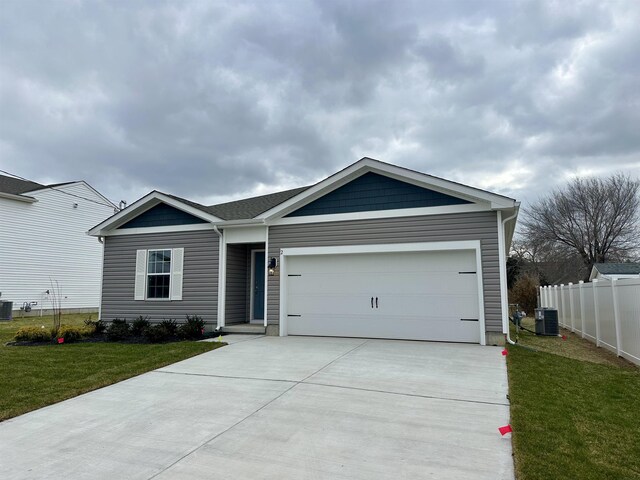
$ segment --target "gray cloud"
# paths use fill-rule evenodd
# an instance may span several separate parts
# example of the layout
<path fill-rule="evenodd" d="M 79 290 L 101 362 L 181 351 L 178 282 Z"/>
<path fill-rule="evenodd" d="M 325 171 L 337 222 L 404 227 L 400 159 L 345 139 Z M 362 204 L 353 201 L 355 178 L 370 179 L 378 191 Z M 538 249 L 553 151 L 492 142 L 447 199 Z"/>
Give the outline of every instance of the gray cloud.
<path fill-rule="evenodd" d="M 53 2 L 6 0 L 0 15 L 0 167 L 40 182 L 84 178 L 114 200 L 132 200 L 155 188 L 208 203 L 312 183 L 366 155 L 527 200 L 575 175 L 604 174 L 618 170 L 640 176 L 640 90 L 640 6 L 630 2 L 476 2 L 368 1 L 174 2 Z"/>

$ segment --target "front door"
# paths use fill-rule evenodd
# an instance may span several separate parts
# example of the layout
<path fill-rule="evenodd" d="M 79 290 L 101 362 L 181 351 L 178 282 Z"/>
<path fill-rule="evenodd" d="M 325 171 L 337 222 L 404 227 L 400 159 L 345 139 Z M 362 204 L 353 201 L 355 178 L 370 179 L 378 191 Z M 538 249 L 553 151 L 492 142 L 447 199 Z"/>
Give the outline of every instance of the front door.
<path fill-rule="evenodd" d="M 263 251 L 254 250 L 252 256 L 252 296 L 251 300 L 252 304 L 252 320 L 264 320 L 264 305 L 265 283 L 265 252 Z"/>

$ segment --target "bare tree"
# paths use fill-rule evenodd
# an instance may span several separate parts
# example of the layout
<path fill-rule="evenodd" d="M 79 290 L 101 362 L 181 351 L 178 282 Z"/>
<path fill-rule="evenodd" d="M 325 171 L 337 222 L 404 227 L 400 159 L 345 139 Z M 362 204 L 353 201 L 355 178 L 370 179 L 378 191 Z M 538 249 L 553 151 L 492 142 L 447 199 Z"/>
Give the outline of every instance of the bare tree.
<path fill-rule="evenodd" d="M 542 251 L 553 252 L 554 256 L 561 255 L 571 256 L 577 254 L 586 268 L 590 269 L 593 264 L 614 260 L 619 261 L 636 257 L 640 246 L 640 180 L 631 178 L 622 174 L 616 174 L 607 178 L 575 179 L 563 189 L 556 190 L 549 196 L 540 200 L 526 211 L 523 223 L 523 235 L 529 245 L 534 245 Z"/>

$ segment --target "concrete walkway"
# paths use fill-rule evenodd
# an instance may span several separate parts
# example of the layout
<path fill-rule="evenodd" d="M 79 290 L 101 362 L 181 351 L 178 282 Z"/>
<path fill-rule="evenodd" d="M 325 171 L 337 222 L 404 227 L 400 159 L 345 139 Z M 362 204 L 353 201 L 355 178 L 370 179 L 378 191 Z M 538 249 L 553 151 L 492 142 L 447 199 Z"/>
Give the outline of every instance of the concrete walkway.
<path fill-rule="evenodd" d="M 496 428 L 509 422 L 506 367 L 499 348 L 454 344 L 334 338 L 289 337 L 229 338 L 231 345 L 7 421 L 0 424 L 0 471 L 3 479 L 39 478 L 92 479 L 116 478 L 127 479 L 306 479 L 513 479 L 510 438 L 501 438 Z"/>

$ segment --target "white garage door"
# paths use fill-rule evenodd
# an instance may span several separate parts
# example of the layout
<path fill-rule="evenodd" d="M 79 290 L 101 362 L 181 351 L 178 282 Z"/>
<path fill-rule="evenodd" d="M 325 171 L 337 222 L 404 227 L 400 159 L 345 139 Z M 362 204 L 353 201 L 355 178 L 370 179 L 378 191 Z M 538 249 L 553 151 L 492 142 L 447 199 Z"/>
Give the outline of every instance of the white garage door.
<path fill-rule="evenodd" d="M 480 343 L 478 291 L 475 251 L 460 250 L 441 252 L 408 252 L 293 256 L 287 257 L 287 295 L 286 299 L 287 331 L 288 335 L 309 335 L 408 339 Z"/>

